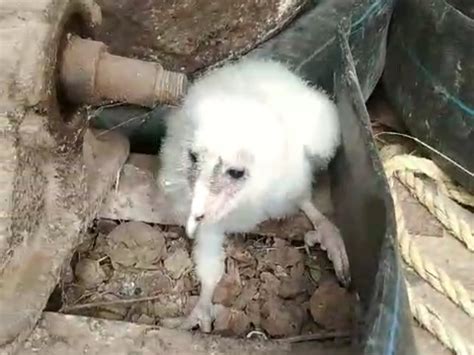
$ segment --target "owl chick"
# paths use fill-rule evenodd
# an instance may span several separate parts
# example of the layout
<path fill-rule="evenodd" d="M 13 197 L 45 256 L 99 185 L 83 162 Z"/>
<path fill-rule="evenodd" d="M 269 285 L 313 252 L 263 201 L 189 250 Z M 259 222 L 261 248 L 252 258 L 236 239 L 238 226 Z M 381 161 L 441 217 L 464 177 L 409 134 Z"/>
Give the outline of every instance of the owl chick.
<path fill-rule="evenodd" d="M 191 86 L 181 106 L 173 111 L 167 119 L 167 133 L 161 148 L 159 180 L 177 220 L 185 226 L 187 237 L 194 239 L 193 256 L 201 288 L 199 300 L 189 316 L 165 323 L 185 330 L 199 326 L 202 332 L 211 331 L 214 314 L 212 300 L 214 291 L 224 272 L 224 259 L 223 242 L 227 233 L 249 232 L 266 219 L 285 218 L 302 210 L 315 228 L 304 237 L 306 247 L 319 243 L 333 263 L 337 277 L 346 286 L 350 281 L 349 264 L 344 244 L 338 229 L 312 203 L 312 187 L 314 171 L 326 168 L 340 144 L 340 130 L 337 109 L 328 96 L 310 86 L 281 63 L 268 60 L 244 59 L 209 72 Z"/>

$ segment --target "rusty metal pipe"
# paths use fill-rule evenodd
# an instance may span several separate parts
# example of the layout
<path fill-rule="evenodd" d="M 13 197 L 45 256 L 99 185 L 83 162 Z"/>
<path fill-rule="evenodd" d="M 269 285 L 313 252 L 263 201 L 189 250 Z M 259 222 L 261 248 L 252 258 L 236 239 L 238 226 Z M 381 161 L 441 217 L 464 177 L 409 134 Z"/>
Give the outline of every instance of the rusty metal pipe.
<path fill-rule="evenodd" d="M 185 92 L 187 85 L 187 78 L 185 74 L 165 70 L 160 64 L 133 59 L 110 54 L 105 43 L 81 38 L 71 34 L 67 39 L 60 62 L 59 76 L 63 91 L 70 102 L 77 104 L 99 104 L 105 101 L 111 101 L 125 102 L 153 108 L 157 103 L 168 104 L 176 104 Z"/>

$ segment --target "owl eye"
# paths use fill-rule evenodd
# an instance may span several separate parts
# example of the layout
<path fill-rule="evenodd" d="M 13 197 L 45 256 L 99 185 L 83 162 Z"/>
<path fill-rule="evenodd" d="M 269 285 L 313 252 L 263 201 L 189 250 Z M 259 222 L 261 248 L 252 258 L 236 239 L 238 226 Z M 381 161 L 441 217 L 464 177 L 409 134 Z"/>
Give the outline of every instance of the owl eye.
<path fill-rule="evenodd" d="M 192 163 L 193 164 L 197 163 L 198 159 L 197 153 L 194 152 L 190 150 L 189 149 L 188 154 L 189 158 Z"/>
<path fill-rule="evenodd" d="M 238 169 L 230 168 L 232 169 L 228 169 L 226 173 L 232 178 L 237 180 L 242 178 L 244 176 L 245 172 L 246 171 L 242 169 Z"/>

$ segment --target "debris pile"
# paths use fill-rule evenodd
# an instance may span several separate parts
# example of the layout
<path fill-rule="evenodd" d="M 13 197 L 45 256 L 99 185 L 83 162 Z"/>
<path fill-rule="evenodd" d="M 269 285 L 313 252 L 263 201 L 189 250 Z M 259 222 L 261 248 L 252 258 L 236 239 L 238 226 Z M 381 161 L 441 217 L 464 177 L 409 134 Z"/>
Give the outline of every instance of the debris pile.
<path fill-rule="evenodd" d="M 192 242 L 185 237 L 183 228 L 154 226 L 139 222 L 120 223 L 110 220 L 98 220 L 85 243 L 79 247 L 71 263 L 73 276 L 64 277 L 57 289 L 61 296 L 60 312 L 147 324 L 160 324 L 160 319 L 187 315 L 198 299 L 199 283 L 195 275 L 191 255 Z M 355 296 L 337 284 L 331 265 L 324 252 L 316 249 L 311 257 L 307 256 L 301 241 L 299 246 L 287 240 L 253 235 L 229 237 L 226 246 L 226 271 L 215 292 L 213 300 L 217 309 L 213 332 L 227 337 L 246 337 L 252 330 L 269 338 L 282 338 L 329 331 L 351 331 L 354 325 Z"/>

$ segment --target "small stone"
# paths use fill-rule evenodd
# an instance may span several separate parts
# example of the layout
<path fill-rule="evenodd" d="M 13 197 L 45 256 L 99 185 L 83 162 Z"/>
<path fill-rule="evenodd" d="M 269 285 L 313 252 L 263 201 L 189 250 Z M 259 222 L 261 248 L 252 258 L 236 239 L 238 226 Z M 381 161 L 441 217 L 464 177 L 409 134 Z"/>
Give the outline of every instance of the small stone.
<path fill-rule="evenodd" d="M 314 321 L 321 325 L 328 330 L 347 330 L 351 329 L 353 323 L 354 309 L 355 303 L 354 296 L 349 293 L 346 289 L 342 287 L 334 280 L 329 280 L 320 284 L 313 294 L 310 300 L 310 311 Z"/>
<path fill-rule="evenodd" d="M 178 249 L 166 258 L 164 262 L 164 266 L 170 276 L 174 279 L 178 279 L 192 268 L 193 264 L 190 258 L 188 253 L 183 249 Z"/>
<path fill-rule="evenodd" d="M 90 259 L 85 258 L 80 260 L 76 265 L 75 270 L 75 275 L 79 283 L 83 286 L 87 288 L 94 288 L 98 286 L 105 281 L 106 277 L 105 273 L 101 267 L 98 261 Z"/>
<path fill-rule="evenodd" d="M 116 269 L 118 264 L 127 267 L 147 268 L 151 267 L 162 259 L 166 253 L 165 240 L 161 231 L 153 228 L 145 223 L 139 222 L 129 222 L 118 225 L 109 235 L 107 246 L 105 251 L 110 257 Z"/>
<path fill-rule="evenodd" d="M 250 329 L 251 323 L 250 318 L 242 311 L 222 306 L 216 308 L 216 318 L 214 324 L 214 332 L 220 335 L 225 336 L 242 336 L 247 333 Z"/>
<path fill-rule="evenodd" d="M 295 304 L 288 303 L 284 303 L 278 298 L 274 297 L 266 301 L 262 308 L 262 319 L 261 324 L 263 329 L 272 337 L 281 337 L 294 336 L 300 334 L 304 319 L 304 311 Z"/>

